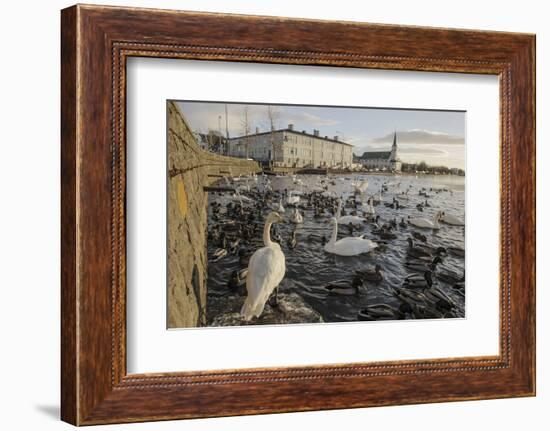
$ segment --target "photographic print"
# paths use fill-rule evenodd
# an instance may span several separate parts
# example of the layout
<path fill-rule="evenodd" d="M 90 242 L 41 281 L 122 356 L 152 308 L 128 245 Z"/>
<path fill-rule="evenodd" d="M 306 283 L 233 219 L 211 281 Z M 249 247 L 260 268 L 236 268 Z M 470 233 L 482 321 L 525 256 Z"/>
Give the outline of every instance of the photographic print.
<path fill-rule="evenodd" d="M 167 251 L 168 263 L 167 302 L 168 328 L 214 327 L 252 325 L 306 324 L 392 320 L 465 318 L 465 111 L 456 111 L 189 101 L 167 102 Z"/>

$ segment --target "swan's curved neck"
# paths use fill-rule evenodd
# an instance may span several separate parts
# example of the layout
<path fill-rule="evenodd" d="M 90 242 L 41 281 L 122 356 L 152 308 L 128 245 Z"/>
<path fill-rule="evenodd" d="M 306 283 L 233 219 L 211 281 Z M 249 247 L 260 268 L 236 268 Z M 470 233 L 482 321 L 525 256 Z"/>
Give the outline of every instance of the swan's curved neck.
<path fill-rule="evenodd" d="M 342 200 L 339 200 L 338 204 L 336 217 L 337 219 L 341 217 L 342 207 Z"/>
<path fill-rule="evenodd" d="M 267 221 L 264 227 L 263 236 L 263 241 L 265 246 L 268 247 L 272 245 L 273 243 L 271 240 L 270 235 L 270 231 L 272 223 L 271 221 Z"/>
<path fill-rule="evenodd" d="M 336 242 L 338 229 L 338 223 L 335 219 L 331 238 L 330 243 L 334 244 Z"/>

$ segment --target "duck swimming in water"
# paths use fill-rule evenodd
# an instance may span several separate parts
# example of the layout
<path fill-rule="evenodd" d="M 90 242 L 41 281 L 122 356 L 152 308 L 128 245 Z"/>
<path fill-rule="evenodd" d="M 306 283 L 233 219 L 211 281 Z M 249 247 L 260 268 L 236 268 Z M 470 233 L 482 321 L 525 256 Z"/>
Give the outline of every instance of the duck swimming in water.
<path fill-rule="evenodd" d="M 457 257 L 461 257 L 464 258 L 465 256 L 465 251 L 463 248 L 455 247 L 447 247 L 447 251 L 451 254 Z"/>
<path fill-rule="evenodd" d="M 295 228 L 292 232 L 291 237 L 288 239 L 287 244 L 290 249 L 294 249 L 296 247 L 297 243 L 296 235 L 296 231 Z"/>
<path fill-rule="evenodd" d="M 345 280 L 339 281 L 334 282 L 329 284 L 323 288 L 332 294 L 345 295 L 355 295 L 359 294 L 360 289 L 363 285 L 362 278 L 357 275 L 352 278 L 351 283 Z"/>
<path fill-rule="evenodd" d="M 234 270 L 231 274 L 230 278 L 228 282 L 228 288 L 232 290 L 236 290 L 241 287 L 243 287 L 246 283 L 246 278 L 248 271 L 247 267 L 243 269 L 239 270 Z"/>
<path fill-rule="evenodd" d="M 431 256 L 431 252 L 423 248 L 414 246 L 414 243 L 411 237 L 408 237 L 407 240 L 408 244 L 407 253 L 408 255 L 416 258 L 425 257 L 429 257 Z"/>
<path fill-rule="evenodd" d="M 389 305 L 385 304 L 374 304 L 368 306 L 362 310 L 358 313 L 358 320 L 366 321 L 381 320 L 386 320 L 399 319 L 403 318 L 403 314 Z"/>
<path fill-rule="evenodd" d="M 425 262 L 427 261 L 416 259 L 413 261 L 409 261 L 405 262 L 404 266 L 410 270 L 424 273 L 424 272 L 429 270 L 431 271 L 435 271 L 437 264 L 441 262 L 441 257 L 436 255 L 430 263 Z"/>
<path fill-rule="evenodd" d="M 415 274 L 410 274 L 405 278 L 403 282 L 403 286 L 407 287 L 422 288 L 429 288 L 433 286 L 432 272 L 428 270 L 429 271 L 425 271 L 423 275 Z"/>
<path fill-rule="evenodd" d="M 357 270 L 356 269 L 355 273 L 360 276 L 363 280 L 368 281 L 378 282 L 382 280 L 383 280 L 382 269 L 382 267 L 378 264 L 376 264 L 374 268 L 375 269 Z"/>
<path fill-rule="evenodd" d="M 464 274 L 460 275 L 452 271 L 443 269 L 441 270 L 436 272 L 436 276 L 439 280 L 449 284 L 454 284 L 452 285 L 462 282 L 464 282 L 465 278 Z"/>
<path fill-rule="evenodd" d="M 227 256 L 228 253 L 226 249 L 224 248 L 219 248 L 215 250 L 212 256 L 212 261 L 215 262 L 216 262 L 226 256 Z"/>
<path fill-rule="evenodd" d="M 413 231 L 412 234 L 413 238 L 418 240 L 424 243 L 428 242 L 427 241 L 427 237 L 419 232 L 415 231 Z"/>

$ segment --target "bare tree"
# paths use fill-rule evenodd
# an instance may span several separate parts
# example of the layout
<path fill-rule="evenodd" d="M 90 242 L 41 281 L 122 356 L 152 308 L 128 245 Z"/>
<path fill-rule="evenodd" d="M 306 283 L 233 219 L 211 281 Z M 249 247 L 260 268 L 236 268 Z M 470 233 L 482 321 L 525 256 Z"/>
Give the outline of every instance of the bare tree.
<path fill-rule="evenodd" d="M 243 109 L 243 120 L 241 120 L 241 125 L 242 125 L 245 138 L 245 156 L 248 160 L 249 156 L 249 139 L 248 137 L 250 133 L 249 113 L 249 109 L 247 105 Z"/>
<path fill-rule="evenodd" d="M 280 118 L 281 114 L 278 108 L 270 105 L 267 105 L 267 117 L 268 125 L 270 132 L 270 146 L 271 150 L 270 161 L 274 159 L 275 152 L 274 135 L 274 131 L 276 130 L 278 121 Z"/>

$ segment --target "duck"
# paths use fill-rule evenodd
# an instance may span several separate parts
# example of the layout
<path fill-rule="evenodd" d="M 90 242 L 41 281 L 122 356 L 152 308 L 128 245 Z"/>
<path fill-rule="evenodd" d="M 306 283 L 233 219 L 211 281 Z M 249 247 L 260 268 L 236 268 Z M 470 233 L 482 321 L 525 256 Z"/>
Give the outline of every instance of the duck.
<path fill-rule="evenodd" d="M 435 256 L 431 262 L 432 263 L 427 263 L 423 260 L 416 259 L 415 261 L 409 261 L 405 262 L 404 266 L 413 271 L 422 272 L 422 273 L 428 270 L 435 271 L 436 267 L 441 261 L 441 256 Z"/>
<path fill-rule="evenodd" d="M 245 285 L 246 283 L 246 277 L 249 269 L 245 268 L 244 269 L 238 270 L 234 270 L 231 274 L 230 278 L 228 282 L 228 288 L 232 290 L 235 290 Z"/>
<path fill-rule="evenodd" d="M 403 286 L 407 287 L 422 288 L 428 288 L 432 287 L 433 283 L 432 275 L 432 271 L 428 270 L 422 275 L 416 273 L 407 275 L 403 282 Z"/>
<path fill-rule="evenodd" d="M 357 275 L 352 278 L 351 283 L 349 281 L 345 280 L 333 282 L 325 286 L 324 288 L 327 292 L 331 294 L 346 295 L 358 295 L 360 288 L 363 284 L 362 278 Z"/>
<path fill-rule="evenodd" d="M 229 253 L 234 254 L 236 254 L 238 251 L 241 240 L 238 236 L 235 240 L 229 242 L 228 246 L 229 250 Z"/>
<path fill-rule="evenodd" d="M 391 290 L 396 297 L 402 301 L 424 302 L 427 300 L 426 296 L 419 290 L 409 289 L 405 287 L 398 288 L 400 289 L 395 288 L 391 288 Z"/>
<path fill-rule="evenodd" d="M 300 212 L 297 208 L 295 208 L 290 218 L 290 220 L 292 223 L 299 224 L 303 223 L 303 217 Z"/>
<path fill-rule="evenodd" d="M 391 232 L 392 229 L 390 225 L 390 227 L 380 229 L 380 230 L 375 233 L 378 234 L 381 239 L 386 240 L 392 240 L 397 238 L 397 235 Z"/>
<path fill-rule="evenodd" d="M 402 318 L 402 313 L 394 308 L 387 304 L 376 304 L 370 305 L 365 308 L 358 313 L 358 320 L 366 321 L 381 320 L 389 320 L 398 318 Z"/>
<path fill-rule="evenodd" d="M 457 307 L 455 303 L 447 294 L 445 294 L 442 290 L 435 286 L 434 285 L 431 289 L 427 289 L 424 293 L 428 300 L 432 301 L 437 307 L 445 310 L 449 310 Z"/>
<path fill-rule="evenodd" d="M 296 230 L 293 230 L 290 238 L 288 239 L 287 244 L 290 249 L 294 249 L 296 247 L 297 243 L 296 234 Z"/>
<path fill-rule="evenodd" d="M 434 216 L 432 220 L 426 218 L 418 217 L 408 217 L 408 222 L 416 227 L 434 229 L 440 229 L 439 221 L 441 218 L 443 213 L 439 210 Z"/>
<path fill-rule="evenodd" d="M 219 248 L 215 250 L 212 256 L 212 261 L 215 262 L 219 261 L 221 259 L 226 256 L 227 256 L 228 252 L 225 248 Z"/>
<path fill-rule="evenodd" d="M 443 213 L 441 219 L 441 221 L 447 224 L 451 225 L 460 226 L 464 226 L 465 224 L 463 220 L 452 214 Z"/>
<path fill-rule="evenodd" d="M 418 240 L 424 243 L 428 242 L 427 241 L 427 237 L 419 232 L 415 231 L 413 231 L 412 234 L 413 238 Z"/>
<path fill-rule="evenodd" d="M 428 250 L 424 248 L 420 247 L 415 247 L 414 244 L 413 240 L 410 236 L 407 239 L 408 244 L 407 253 L 410 256 L 417 258 L 427 257 L 431 256 L 431 252 Z"/>
<path fill-rule="evenodd" d="M 443 269 L 443 270 L 438 271 L 436 272 L 436 276 L 439 280 L 452 285 L 459 283 L 464 282 L 465 278 L 465 275 L 459 275 L 452 271 Z"/>
<path fill-rule="evenodd" d="M 363 237 L 346 237 L 337 241 L 338 227 L 338 221 L 334 216 L 330 219 L 334 226 L 331 238 L 328 243 L 324 246 L 324 250 L 329 253 L 344 256 L 354 256 L 370 252 L 377 247 L 376 243 Z"/>
<path fill-rule="evenodd" d="M 239 258 L 239 264 L 242 266 L 247 267 L 249 263 L 251 255 L 250 251 L 245 248 L 242 248 L 238 250 L 237 254 Z"/>
<path fill-rule="evenodd" d="M 277 288 L 284 277 L 286 270 L 285 256 L 281 249 L 280 245 L 272 241 L 270 237 L 271 226 L 275 223 L 284 221 L 282 217 L 278 212 L 271 212 L 266 219 L 263 231 L 263 240 L 264 246 L 253 253 L 250 259 L 246 281 L 247 296 L 240 313 L 245 321 L 249 321 L 254 317 L 260 317 L 264 309 L 266 303 L 273 291 Z M 274 296 L 277 297 L 277 291 Z"/>
<path fill-rule="evenodd" d="M 358 275 L 364 280 L 367 281 L 373 281 L 378 282 L 383 280 L 382 269 L 382 267 L 378 264 L 377 263 L 373 269 L 357 270 L 354 272 Z"/>
<path fill-rule="evenodd" d="M 465 256 L 465 251 L 463 248 L 457 247 L 447 247 L 447 249 L 446 250 L 451 254 L 457 257 L 461 257 L 464 258 Z"/>

